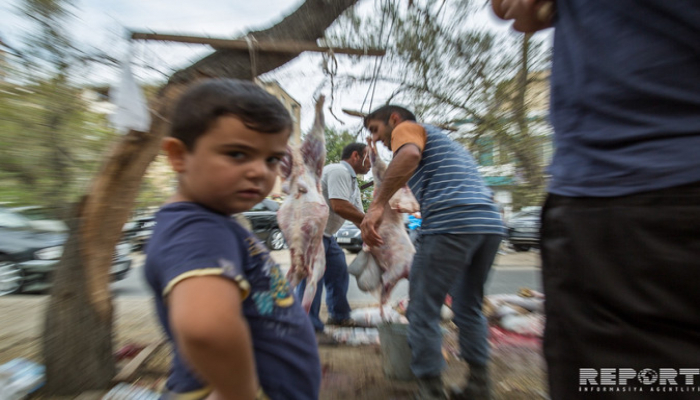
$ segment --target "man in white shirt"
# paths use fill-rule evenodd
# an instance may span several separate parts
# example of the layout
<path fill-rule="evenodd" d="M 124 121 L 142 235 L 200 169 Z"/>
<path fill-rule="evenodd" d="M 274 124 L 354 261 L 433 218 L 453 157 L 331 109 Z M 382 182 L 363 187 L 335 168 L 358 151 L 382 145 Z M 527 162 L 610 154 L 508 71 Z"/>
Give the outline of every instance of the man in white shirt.
<path fill-rule="evenodd" d="M 350 315 L 351 309 L 346 297 L 349 281 L 346 258 L 345 254 L 336 241 L 334 235 L 347 219 L 359 227 L 364 217 L 360 191 L 357 181 L 357 175 L 364 175 L 370 170 L 370 163 L 367 156 L 367 144 L 360 143 L 351 143 L 343 148 L 340 163 L 331 164 L 324 167 L 322 177 L 322 193 L 329 207 L 329 216 L 323 238 L 326 260 L 326 269 L 309 312 L 309 316 L 317 333 L 323 332 L 324 324 L 319 317 L 322 292 L 321 288 L 326 287 L 326 304 L 328 309 L 329 317 L 327 324 L 332 325 L 349 326 L 353 325 Z M 306 283 L 304 279 L 297 287 L 297 292 L 300 297 L 303 293 Z"/>

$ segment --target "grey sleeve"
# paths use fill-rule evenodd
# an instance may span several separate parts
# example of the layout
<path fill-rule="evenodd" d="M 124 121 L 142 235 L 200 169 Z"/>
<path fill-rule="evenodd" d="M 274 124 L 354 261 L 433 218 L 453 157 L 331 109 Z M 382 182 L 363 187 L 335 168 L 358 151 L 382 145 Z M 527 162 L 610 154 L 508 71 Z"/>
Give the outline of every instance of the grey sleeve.
<path fill-rule="evenodd" d="M 352 199 L 354 181 L 348 171 L 343 168 L 340 168 L 327 171 L 327 178 L 328 199 L 340 199 L 348 201 L 354 204 L 353 197 Z"/>

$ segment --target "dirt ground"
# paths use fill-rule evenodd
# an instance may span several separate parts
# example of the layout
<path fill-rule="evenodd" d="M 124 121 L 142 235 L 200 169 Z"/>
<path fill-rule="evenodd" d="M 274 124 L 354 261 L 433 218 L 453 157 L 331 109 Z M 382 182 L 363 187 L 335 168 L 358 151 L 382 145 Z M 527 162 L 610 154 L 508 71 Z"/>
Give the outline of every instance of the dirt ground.
<path fill-rule="evenodd" d="M 354 400 L 359 399 L 410 399 L 417 386 L 413 381 L 396 381 L 385 378 L 380 345 L 354 345 L 320 346 L 323 376 L 320 399 Z M 492 375 L 496 399 L 547 399 L 544 368 L 539 340 L 507 335 L 495 330 L 492 342 Z M 41 363 L 40 342 L 46 296 L 7 296 L 0 299 L 0 364 L 20 356 Z M 120 298 L 115 303 L 116 312 L 115 331 L 115 350 L 130 344 L 145 345 L 159 341 L 162 336 L 148 300 L 140 298 Z M 138 371 L 132 383 L 156 389 L 163 383 L 169 360 L 169 347 L 163 346 Z M 466 364 L 457 358 L 456 331 L 453 326 L 447 325 L 443 351 L 448 364 L 444 377 L 447 385 L 464 384 L 467 374 Z M 34 399 L 58 399 L 34 395 Z M 93 395 L 84 399 L 101 397 Z"/>

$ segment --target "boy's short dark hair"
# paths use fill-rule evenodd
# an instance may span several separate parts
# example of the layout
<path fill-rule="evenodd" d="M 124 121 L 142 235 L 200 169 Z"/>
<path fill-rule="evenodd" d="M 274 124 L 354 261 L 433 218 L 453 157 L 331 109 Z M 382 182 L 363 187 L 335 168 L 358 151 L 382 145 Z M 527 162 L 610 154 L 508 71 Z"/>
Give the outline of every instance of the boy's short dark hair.
<path fill-rule="evenodd" d="M 390 116 L 394 113 L 398 113 L 403 120 L 412 121 L 416 121 L 415 115 L 410 111 L 402 107 L 394 105 L 387 105 L 379 108 L 365 116 L 364 121 L 364 125 L 366 128 L 370 120 L 379 120 L 385 123 L 389 121 Z"/>
<path fill-rule="evenodd" d="M 347 145 L 343 148 L 341 155 L 341 160 L 345 160 L 349 159 L 352 155 L 353 152 L 357 151 L 360 156 L 362 156 L 362 154 L 366 146 L 366 144 L 358 142 L 354 142 Z"/>
<path fill-rule="evenodd" d="M 218 118 L 222 116 L 232 116 L 241 120 L 247 128 L 264 133 L 276 133 L 292 129 L 292 120 L 289 113 L 278 99 L 250 81 L 246 81 L 234 79 L 208 79 L 194 85 L 185 92 L 178 101 L 173 113 L 170 136 L 182 141 L 188 150 L 193 150 L 197 139 L 211 128 Z"/>

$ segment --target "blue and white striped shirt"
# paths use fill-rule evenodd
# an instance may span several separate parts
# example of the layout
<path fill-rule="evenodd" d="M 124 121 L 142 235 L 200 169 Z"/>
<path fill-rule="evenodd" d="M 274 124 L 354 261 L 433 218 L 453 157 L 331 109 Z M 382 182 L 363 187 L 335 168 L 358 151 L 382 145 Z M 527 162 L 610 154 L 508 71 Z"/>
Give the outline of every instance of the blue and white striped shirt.
<path fill-rule="evenodd" d="M 504 235 L 505 231 L 500 213 L 491 198 L 491 191 L 486 186 L 478 171 L 476 163 L 471 155 L 465 148 L 431 125 L 422 125 L 426 132 L 427 139 L 420 163 L 408 183 L 420 205 L 422 218 L 421 234 L 495 234 Z"/>

